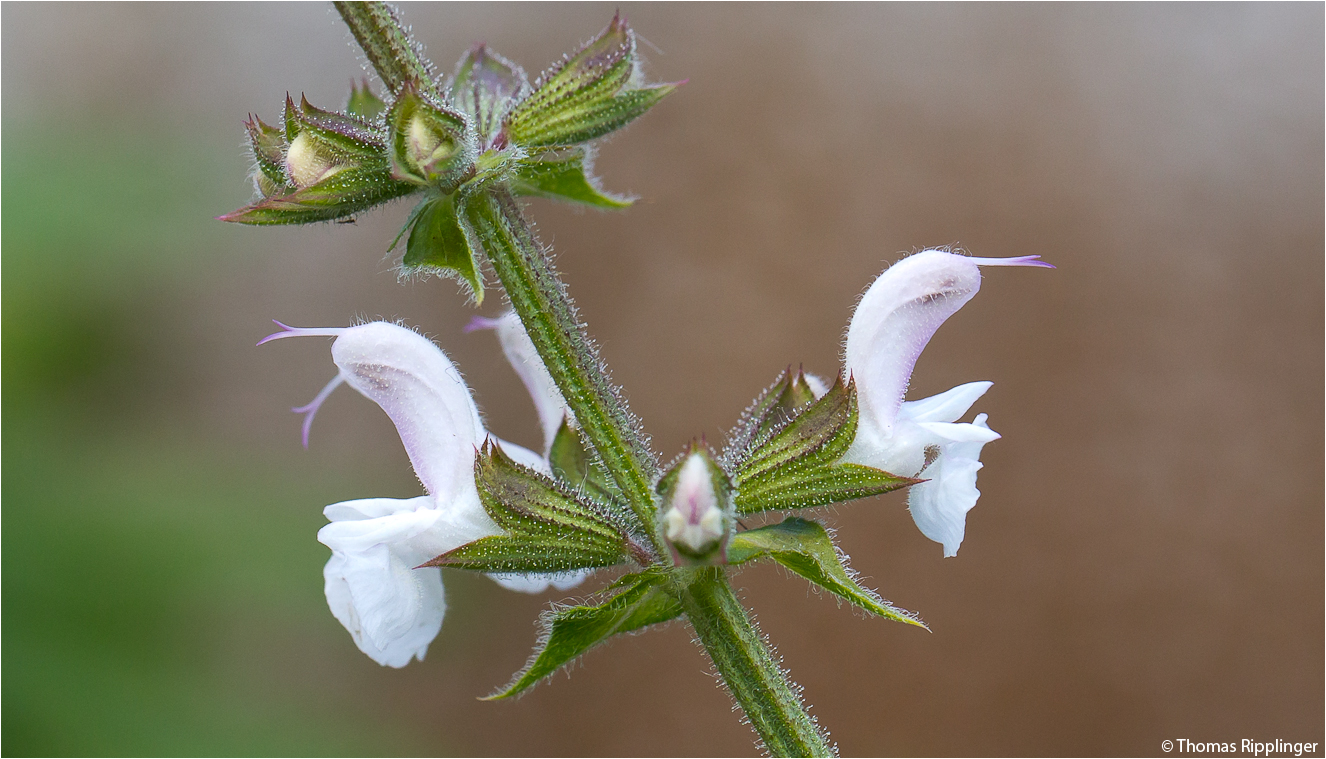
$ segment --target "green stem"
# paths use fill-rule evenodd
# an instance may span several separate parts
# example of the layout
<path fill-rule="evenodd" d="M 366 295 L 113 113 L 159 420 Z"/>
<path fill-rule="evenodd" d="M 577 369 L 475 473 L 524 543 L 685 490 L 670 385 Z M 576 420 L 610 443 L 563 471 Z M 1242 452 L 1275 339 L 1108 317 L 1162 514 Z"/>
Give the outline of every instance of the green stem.
<path fill-rule="evenodd" d="M 835 752 L 825 733 L 808 714 L 795 687 L 787 678 L 764 639 L 733 592 L 721 567 L 710 567 L 695 571 L 688 582 L 675 590 L 691 624 L 733 697 L 741 707 L 768 750 L 773 756 L 833 756 Z"/>
<path fill-rule="evenodd" d="M 392 7 L 382 2 L 338 2 L 333 3 L 373 67 L 392 94 L 396 94 L 405 86 L 412 83 L 421 90 L 437 96 L 436 86 L 420 50 L 401 23 Z"/>
<path fill-rule="evenodd" d="M 474 194 L 465 204 L 470 225 L 483 246 L 514 309 L 585 436 L 628 501 L 647 535 L 655 540 L 653 483 L 657 465 L 634 420 L 619 396 L 580 321 L 563 284 L 536 240 L 514 196 L 502 185 Z M 655 546 L 660 555 L 666 555 L 661 546 Z"/>

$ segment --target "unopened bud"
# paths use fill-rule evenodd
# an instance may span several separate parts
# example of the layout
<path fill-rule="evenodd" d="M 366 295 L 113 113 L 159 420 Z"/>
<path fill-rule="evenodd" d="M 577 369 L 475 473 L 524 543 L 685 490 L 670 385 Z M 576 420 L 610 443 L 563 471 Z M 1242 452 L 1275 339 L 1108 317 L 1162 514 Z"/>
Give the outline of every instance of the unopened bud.
<path fill-rule="evenodd" d="M 664 481 L 667 485 L 667 507 L 663 515 L 662 525 L 666 539 L 676 552 L 691 559 L 703 559 L 712 555 L 723 545 L 730 529 L 726 476 L 712 462 L 703 449 L 695 447 L 677 468 L 673 477 L 665 477 Z"/>
<path fill-rule="evenodd" d="M 465 136 L 469 131 L 464 115 L 427 100 L 413 89 L 408 87 L 398 95 L 387 117 L 393 177 L 416 184 L 434 186 L 444 194 L 452 193 L 471 168 L 474 153 Z"/>
<path fill-rule="evenodd" d="M 286 156 L 286 170 L 292 184 L 299 188 L 310 187 L 342 170 L 347 166 L 338 162 L 335 155 L 327 148 L 306 132 L 300 132 L 291 143 Z"/>
<path fill-rule="evenodd" d="M 451 142 L 444 142 L 435 130 L 431 128 L 421 115 L 416 115 L 408 123 L 406 144 L 407 156 L 413 167 L 429 166 L 442 163 L 456 151 L 456 145 Z"/>

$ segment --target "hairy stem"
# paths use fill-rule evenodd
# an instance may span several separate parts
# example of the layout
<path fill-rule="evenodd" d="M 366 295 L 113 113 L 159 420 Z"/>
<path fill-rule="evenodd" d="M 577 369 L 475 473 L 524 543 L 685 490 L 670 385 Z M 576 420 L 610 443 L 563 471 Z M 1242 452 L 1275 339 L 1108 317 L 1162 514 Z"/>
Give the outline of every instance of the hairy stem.
<path fill-rule="evenodd" d="M 392 7 L 382 2 L 348 2 L 338 1 L 333 3 L 371 64 L 392 94 L 397 94 L 406 84 L 414 84 L 417 89 L 436 95 L 437 91 L 426 62 L 416 44 L 400 21 Z"/>
<path fill-rule="evenodd" d="M 688 582 L 676 587 L 678 597 L 693 628 L 733 697 L 741 707 L 768 751 L 775 756 L 833 756 L 834 751 L 825 733 L 808 714 L 795 687 L 787 678 L 764 639 L 731 589 L 722 568 L 710 567 L 695 571 Z"/>
<path fill-rule="evenodd" d="M 515 198 L 505 187 L 498 187 L 477 194 L 466 202 L 467 217 L 494 268 L 513 307 L 584 434 L 595 449 L 646 531 L 655 540 L 652 482 L 657 473 L 654 458 L 623 401 L 619 397 L 581 323 L 561 281 L 536 239 Z"/>

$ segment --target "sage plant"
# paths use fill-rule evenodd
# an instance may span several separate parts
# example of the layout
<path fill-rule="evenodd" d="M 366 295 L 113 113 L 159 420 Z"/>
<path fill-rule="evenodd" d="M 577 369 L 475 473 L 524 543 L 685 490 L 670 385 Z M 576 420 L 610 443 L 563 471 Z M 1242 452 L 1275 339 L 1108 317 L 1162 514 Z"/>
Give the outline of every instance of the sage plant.
<path fill-rule="evenodd" d="M 305 224 L 344 219 L 407 195 L 417 201 L 392 249 L 404 242 L 402 268 L 456 279 L 476 306 L 484 300 L 490 270 L 511 309 L 499 319 L 476 318 L 470 328 L 491 328 L 533 398 L 544 434 L 543 449 L 534 452 L 489 435 L 461 375 L 440 348 L 407 327 L 380 321 L 338 328 L 286 328 L 262 341 L 301 336 L 331 336 L 335 378 L 303 408 L 305 446 L 317 407 L 342 383 L 378 404 L 393 421 L 426 494 L 415 498 L 354 500 L 328 506 L 318 539 L 333 551 L 324 573 L 328 605 L 362 651 L 380 664 L 399 668 L 424 655 L 446 615 L 441 568 L 485 573 L 515 591 L 568 590 L 596 570 L 618 572 L 587 604 L 554 606 L 541 617 L 542 634 L 527 665 L 488 698 L 517 696 L 610 637 L 684 618 L 767 751 L 778 756 L 830 756 L 835 750 L 729 584 L 729 567 L 770 560 L 873 615 L 924 628 L 918 616 L 894 607 L 858 581 L 828 529 L 805 512 L 908 487 L 910 510 L 920 530 L 953 557 L 964 537 L 965 514 L 976 504 L 980 448 L 998 437 L 981 413 L 970 423 L 959 421 L 992 384 L 973 381 L 927 399 L 903 401 L 913 365 L 936 329 L 979 291 L 982 266 L 1048 266 L 1035 258 L 984 259 L 932 248 L 905 258 L 881 274 L 862 297 L 847 329 L 843 367 L 832 379 L 786 370 L 750 405 L 720 451 L 696 441 L 664 466 L 600 357 L 563 284 L 526 218 L 520 197 L 537 196 L 599 208 L 625 208 L 632 199 L 604 191 L 592 172 L 593 142 L 643 115 L 679 85 L 646 83 L 629 24 L 618 15 L 598 36 L 530 82 L 523 69 L 480 44 L 464 54 L 450 77 L 437 75 L 392 8 L 380 3 L 335 3 L 385 89 L 380 97 L 366 84 L 353 87 L 341 112 L 287 99 L 279 127 L 253 117 L 247 122 L 258 199 L 221 219 L 253 225 Z M 748 529 L 739 518 L 760 515 Z"/>

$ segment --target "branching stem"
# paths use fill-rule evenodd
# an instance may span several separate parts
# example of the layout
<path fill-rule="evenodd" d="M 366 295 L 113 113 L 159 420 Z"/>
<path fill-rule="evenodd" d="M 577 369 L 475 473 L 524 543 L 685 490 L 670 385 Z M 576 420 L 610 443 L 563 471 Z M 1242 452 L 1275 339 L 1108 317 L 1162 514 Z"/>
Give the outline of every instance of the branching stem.
<path fill-rule="evenodd" d="M 465 200 L 466 217 L 538 353 L 582 429 L 652 542 L 653 556 L 636 556 L 644 563 L 660 564 L 669 555 L 655 528 L 656 505 L 653 485 L 658 476 L 657 463 L 641 431 L 614 388 L 549 258 L 538 243 L 513 194 L 503 185 L 480 189 Z M 731 588 L 721 567 L 694 569 L 672 567 L 672 590 L 726 685 L 770 753 L 776 756 L 829 756 L 834 753 L 825 733 L 808 714 L 797 692 Z M 334 3 L 372 65 L 394 95 L 408 84 L 435 95 L 439 93 L 420 51 L 391 8 L 383 3 L 338 2 Z"/>

